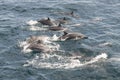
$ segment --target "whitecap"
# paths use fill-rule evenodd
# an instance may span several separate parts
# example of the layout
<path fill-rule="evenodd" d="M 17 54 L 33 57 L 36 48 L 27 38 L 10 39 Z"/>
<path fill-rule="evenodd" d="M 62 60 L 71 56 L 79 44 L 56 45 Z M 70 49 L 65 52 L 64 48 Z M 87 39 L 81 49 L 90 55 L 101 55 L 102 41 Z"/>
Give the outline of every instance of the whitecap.
<path fill-rule="evenodd" d="M 37 24 L 38 22 L 35 20 L 31 20 L 27 22 L 27 24 L 32 26 Z"/>

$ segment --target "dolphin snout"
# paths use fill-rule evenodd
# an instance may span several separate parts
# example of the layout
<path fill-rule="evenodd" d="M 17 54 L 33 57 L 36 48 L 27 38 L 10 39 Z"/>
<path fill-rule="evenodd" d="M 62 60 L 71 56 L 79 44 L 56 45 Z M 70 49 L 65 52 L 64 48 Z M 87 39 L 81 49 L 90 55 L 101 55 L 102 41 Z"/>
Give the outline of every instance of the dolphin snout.
<path fill-rule="evenodd" d="M 88 37 L 86 36 L 82 39 L 88 39 Z"/>

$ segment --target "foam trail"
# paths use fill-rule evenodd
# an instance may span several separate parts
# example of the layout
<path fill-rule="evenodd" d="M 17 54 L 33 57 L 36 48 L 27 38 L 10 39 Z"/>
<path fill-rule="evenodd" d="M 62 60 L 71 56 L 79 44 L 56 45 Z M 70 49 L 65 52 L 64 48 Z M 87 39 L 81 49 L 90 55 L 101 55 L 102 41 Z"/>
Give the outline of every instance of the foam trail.
<path fill-rule="evenodd" d="M 102 58 L 105 59 L 107 59 L 108 55 L 105 53 L 103 53 L 99 55 L 94 58 L 96 60 L 98 60 Z"/>
<path fill-rule="evenodd" d="M 31 20 L 27 22 L 27 24 L 32 26 L 33 25 L 37 24 L 39 22 L 32 20 Z"/>
<path fill-rule="evenodd" d="M 76 57 L 64 57 L 59 55 L 53 54 L 55 55 L 45 54 L 43 55 L 42 53 L 41 57 L 37 56 L 32 60 L 31 61 L 27 61 L 28 63 L 29 64 L 25 64 L 22 66 L 27 66 L 31 65 L 37 68 L 52 68 L 50 69 L 58 68 L 62 68 L 67 69 L 81 66 L 81 64 L 79 60 L 77 59 L 73 59 Z"/>
<path fill-rule="evenodd" d="M 99 55 L 94 58 L 88 62 L 87 62 L 83 65 L 91 64 L 96 62 L 100 60 L 101 59 L 107 59 L 108 55 L 105 53 L 103 53 Z"/>
<path fill-rule="evenodd" d="M 89 61 L 84 63 L 80 63 L 82 62 L 78 59 L 82 57 L 80 55 L 79 58 L 76 59 L 76 56 L 71 57 L 63 56 L 55 54 L 46 54 L 48 53 L 44 54 L 46 53 L 43 54 L 39 56 L 37 55 L 34 59 L 26 61 L 29 63 L 22 65 L 24 66 L 28 66 L 32 65 L 33 67 L 40 68 L 44 68 L 57 69 L 55 68 L 62 69 L 71 69 L 76 68 L 90 64 L 94 63 L 100 60 L 101 59 L 107 59 L 107 57 L 108 57 L 106 53 L 103 53 L 95 57 Z"/>
<path fill-rule="evenodd" d="M 120 58 L 118 57 L 119 58 L 114 57 L 116 58 L 110 58 L 110 61 L 119 62 L 120 62 Z"/>
<path fill-rule="evenodd" d="M 103 46 L 112 46 L 112 43 L 108 42 L 103 43 L 98 45 L 102 47 Z"/>
<path fill-rule="evenodd" d="M 77 24 L 73 24 L 70 26 L 74 26 L 79 27 L 84 25 L 84 23 L 75 23 Z"/>
<path fill-rule="evenodd" d="M 46 31 L 48 29 L 46 28 L 45 28 L 37 26 L 29 26 L 29 30 L 34 31 Z"/>

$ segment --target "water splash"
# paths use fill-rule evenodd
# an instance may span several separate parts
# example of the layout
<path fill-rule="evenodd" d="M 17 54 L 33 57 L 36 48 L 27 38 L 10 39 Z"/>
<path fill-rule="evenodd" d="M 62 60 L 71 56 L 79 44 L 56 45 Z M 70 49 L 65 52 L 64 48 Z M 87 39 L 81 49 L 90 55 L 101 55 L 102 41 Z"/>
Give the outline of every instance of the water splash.
<path fill-rule="evenodd" d="M 29 30 L 34 31 L 46 31 L 47 29 L 42 27 L 36 26 L 29 26 Z"/>
<path fill-rule="evenodd" d="M 29 49 L 28 48 L 30 44 L 25 41 L 20 42 L 19 40 L 18 45 L 21 49 L 22 47 L 22 52 L 27 53 L 31 52 L 33 50 Z"/>
<path fill-rule="evenodd" d="M 104 42 L 106 43 L 102 43 L 97 46 L 101 46 L 99 47 L 107 46 L 112 46 L 112 43 L 110 42 Z"/>
<path fill-rule="evenodd" d="M 31 26 L 38 24 L 37 23 L 39 22 L 32 20 L 31 20 L 26 23 Z"/>
<path fill-rule="evenodd" d="M 29 47 L 32 43 L 36 42 L 37 40 L 41 40 L 42 42 L 41 44 L 43 44 L 46 47 L 45 50 L 51 51 L 50 52 L 52 52 L 52 51 L 59 51 L 60 45 L 54 42 L 51 41 L 51 38 L 47 36 L 37 36 L 37 37 L 35 36 L 36 37 L 35 40 L 32 41 L 30 41 L 30 38 L 27 38 L 25 41 L 19 41 L 18 44 L 19 47 L 22 48 L 22 52 L 24 52 L 24 53 L 28 53 L 32 51 L 31 49 L 29 49 Z M 29 42 L 30 41 L 30 42 Z"/>
<path fill-rule="evenodd" d="M 74 57 L 64 57 L 59 55 L 53 54 L 54 55 L 48 54 L 41 54 L 43 55 L 37 56 L 33 59 L 30 61 L 28 60 L 27 62 L 29 63 L 24 65 L 25 66 L 27 66 L 31 65 L 37 68 L 52 68 L 50 69 L 59 68 L 64 68 L 66 69 L 70 68 L 74 68 L 75 66 L 79 66 L 80 65 L 80 61 L 79 60 L 75 60 Z"/>
<path fill-rule="evenodd" d="M 101 53 L 103 54 L 97 55 L 97 56 L 93 58 L 89 61 L 82 63 L 79 59 L 82 57 L 80 56 L 64 56 L 56 54 L 49 54 L 45 53 L 41 55 L 36 55 L 36 57 L 31 60 L 28 60 L 26 65 L 25 63 L 23 66 L 30 66 L 31 65 L 36 68 L 44 68 L 57 69 L 55 68 L 60 69 L 72 69 L 84 66 L 90 64 L 97 62 L 102 59 L 107 59 L 107 57 L 108 57 L 106 53 Z"/>
<path fill-rule="evenodd" d="M 54 34 L 51 39 L 51 41 L 57 41 L 59 37 L 57 36 L 55 35 L 57 34 Z"/>
<path fill-rule="evenodd" d="M 105 53 L 100 53 L 102 54 L 98 55 L 89 61 L 85 63 L 85 65 L 94 63 L 102 59 L 107 59 L 108 57 L 109 56 Z"/>

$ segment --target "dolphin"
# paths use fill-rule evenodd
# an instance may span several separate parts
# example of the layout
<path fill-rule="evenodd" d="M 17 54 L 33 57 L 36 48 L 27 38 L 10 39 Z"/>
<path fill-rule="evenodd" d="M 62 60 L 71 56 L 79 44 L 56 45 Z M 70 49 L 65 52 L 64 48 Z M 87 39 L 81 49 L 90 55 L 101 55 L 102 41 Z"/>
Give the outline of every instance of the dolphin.
<path fill-rule="evenodd" d="M 80 18 L 80 16 L 76 15 L 73 10 L 69 15 L 75 18 Z"/>
<path fill-rule="evenodd" d="M 69 33 L 65 31 L 64 30 L 64 34 L 57 39 L 62 41 L 69 40 L 73 40 L 84 39 L 88 39 L 88 37 L 80 33 Z"/>
<path fill-rule="evenodd" d="M 50 49 L 48 45 L 47 47 L 47 43 L 49 43 L 48 39 L 50 38 L 46 36 L 31 36 L 31 37 L 27 39 L 27 43 L 30 45 L 26 48 L 29 49 L 33 50 L 31 51 L 44 52 L 50 52 Z"/>
<path fill-rule="evenodd" d="M 80 18 L 80 16 L 76 15 L 74 11 L 72 11 L 69 13 L 64 14 L 75 18 Z"/>
<path fill-rule="evenodd" d="M 49 30 L 54 31 L 63 31 L 67 29 L 67 28 L 62 27 L 62 25 L 60 23 L 58 26 L 54 26 L 49 28 Z"/>
<path fill-rule="evenodd" d="M 44 19 L 38 20 L 38 22 L 44 25 L 52 26 L 53 24 L 53 23 L 49 17 L 46 19 Z"/>
<path fill-rule="evenodd" d="M 68 19 L 67 21 L 66 17 L 62 17 L 64 18 L 58 20 L 58 21 L 60 24 L 64 24 L 68 23 Z"/>
<path fill-rule="evenodd" d="M 28 49 L 31 49 L 32 51 L 43 52 L 50 52 L 50 51 L 49 47 L 45 45 L 38 41 L 37 43 L 33 43 L 29 45 Z"/>
<path fill-rule="evenodd" d="M 69 14 L 68 12 L 68 15 L 74 16 L 74 12 L 72 10 Z"/>

